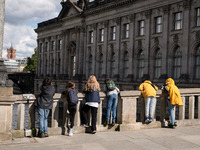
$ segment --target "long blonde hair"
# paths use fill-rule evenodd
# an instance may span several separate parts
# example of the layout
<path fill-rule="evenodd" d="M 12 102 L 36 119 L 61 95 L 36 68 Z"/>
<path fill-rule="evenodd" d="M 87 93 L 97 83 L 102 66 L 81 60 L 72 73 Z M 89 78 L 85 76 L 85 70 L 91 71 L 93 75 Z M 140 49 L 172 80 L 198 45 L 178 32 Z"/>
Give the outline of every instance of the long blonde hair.
<path fill-rule="evenodd" d="M 93 91 L 91 90 L 96 91 L 100 91 L 100 86 L 98 82 L 97 81 L 96 77 L 93 75 L 91 75 L 88 80 L 85 86 L 85 91 Z"/>

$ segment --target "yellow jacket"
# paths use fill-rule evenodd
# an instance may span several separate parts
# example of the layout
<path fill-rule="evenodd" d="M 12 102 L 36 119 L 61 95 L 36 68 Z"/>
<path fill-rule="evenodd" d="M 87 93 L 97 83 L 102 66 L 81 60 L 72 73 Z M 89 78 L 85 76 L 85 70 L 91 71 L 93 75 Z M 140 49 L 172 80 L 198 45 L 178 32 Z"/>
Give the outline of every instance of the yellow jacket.
<path fill-rule="evenodd" d="M 171 105 L 174 105 L 183 106 L 183 103 L 181 97 L 180 92 L 178 88 L 175 84 L 174 80 L 172 78 L 168 78 L 165 83 L 167 84 L 166 89 L 167 89 L 169 94 L 170 100 Z"/>
<path fill-rule="evenodd" d="M 145 98 L 151 96 L 157 97 L 156 96 L 156 92 L 158 89 L 158 87 L 154 85 L 155 88 L 153 88 L 152 83 L 148 80 L 144 81 L 139 87 L 139 90 L 142 91 L 142 96 Z"/>

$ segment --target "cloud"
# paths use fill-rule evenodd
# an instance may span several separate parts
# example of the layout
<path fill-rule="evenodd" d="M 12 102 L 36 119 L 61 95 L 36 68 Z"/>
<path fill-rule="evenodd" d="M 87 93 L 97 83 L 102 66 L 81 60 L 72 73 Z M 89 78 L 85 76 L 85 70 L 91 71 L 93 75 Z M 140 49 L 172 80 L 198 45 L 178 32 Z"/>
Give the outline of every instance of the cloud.
<path fill-rule="evenodd" d="M 20 24 L 24 24 L 30 21 L 36 20 L 35 21 L 39 20 L 42 21 L 48 19 L 46 20 L 56 17 L 58 14 L 58 9 L 61 9 L 60 3 L 56 0 L 15 0 L 16 1 L 10 0 L 6 0 L 6 6 L 5 10 L 6 14 L 5 17 L 5 21 L 8 23 L 17 25 Z"/>
<path fill-rule="evenodd" d="M 30 56 L 34 53 L 34 48 L 38 47 L 37 46 L 37 35 L 34 30 L 34 28 L 36 28 L 38 23 L 57 17 L 61 8 L 60 1 L 58 0 L 6 0 L 5 7 L 5 18 L 4 35 L 3 54 L 3 58 L 7 58 L 7 49 L 10 48 L 12 41 L 12 46 L 17 50 L 16 54 L 16 58 L 22 58 Z"/>

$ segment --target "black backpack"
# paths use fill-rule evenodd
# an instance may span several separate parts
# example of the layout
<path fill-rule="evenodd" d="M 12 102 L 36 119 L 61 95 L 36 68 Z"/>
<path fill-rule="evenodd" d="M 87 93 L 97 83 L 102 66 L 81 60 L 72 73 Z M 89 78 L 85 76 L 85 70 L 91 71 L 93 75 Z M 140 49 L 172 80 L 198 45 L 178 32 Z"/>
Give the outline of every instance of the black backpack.
<path fill-rule="evenodd" d="M 68 104 L 71 105 L 76 105 L 78 102 L 78 98 L 76 90 L 73 88 L 69 90 L 68 97 Z"/>

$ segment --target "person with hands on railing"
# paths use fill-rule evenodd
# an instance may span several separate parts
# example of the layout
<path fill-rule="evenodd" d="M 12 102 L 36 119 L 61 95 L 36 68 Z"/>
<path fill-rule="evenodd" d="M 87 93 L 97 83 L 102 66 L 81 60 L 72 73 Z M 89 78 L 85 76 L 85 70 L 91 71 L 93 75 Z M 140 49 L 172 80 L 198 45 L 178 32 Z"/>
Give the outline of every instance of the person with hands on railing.
<path fill-rule="evenodd" d="M 158 87 L 152 84 L 151 81 L 147 80 L 146 80 L 139 86 L 139 90 L 142 91 L 142 95 L 144 99 L 145 103 L 145 123 L 147 124 L 152 122 L 152 119 L 154 115 L 156 102 L 156 92 L 158 89 Z"/>
<path fill-rule="evenodd" d="M 83 92 L 87 95 L 85 95 L 86 102 L 82 108 L 81 111 L 81 126 L 86 127 L 88 127 L 88 121 L 87 114 L 89 110 L 91 110 L 92 118 L 91 129 L 91 133 L 94 134 L 96 133 L 96 128 L 97 114 L 98 106 L 100 102 L 100 96 L 99 94 L 100 90 L 100 86 L 98 82 L 97 81 L 96 77 L 93 75 L 91 75 L 88 80 L 85 86 L 85 88 Z"/>
<path fill-rule="evenodd" d="M 183 106 L 183 103 L 181 97 L 180 92 L 178 88 L 175 84 L 174 80 L 172 78 L 168 78 L 165 82 L 166 86 L 164 87 L 168 92 L 170 100 L 169 98 L 168 101 L 168 105 L 169 111 L 171 118 L 171 123 L 170 123 L 167 125 L 171 128 L 175 128 L 176 125 L 175 120 L 175 107 L 178 106 Z"/>
<path fill-rule="evenodd" d="M 75 83 L 71 81 L 70 82 L 69 80 L 68 85 L 66 92 L 66 96 L 68 103 L 68 107 L 70 119 L 70 124 L 68 132 L 68 135 L 71 136 L 73 135 L 73 132 L 74 120 L 77 108 L 78 98 L 77 92 L 75 88 Z"/>

